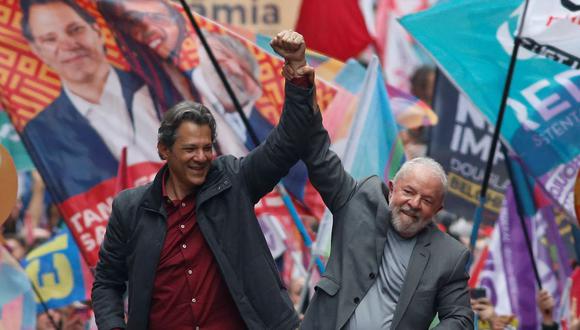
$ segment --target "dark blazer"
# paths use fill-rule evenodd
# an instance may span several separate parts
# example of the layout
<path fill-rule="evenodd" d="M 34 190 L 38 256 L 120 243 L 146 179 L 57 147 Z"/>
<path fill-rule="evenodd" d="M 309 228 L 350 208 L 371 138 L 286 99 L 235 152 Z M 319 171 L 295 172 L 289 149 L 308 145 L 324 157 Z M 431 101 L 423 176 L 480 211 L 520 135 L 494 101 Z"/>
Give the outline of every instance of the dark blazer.
<path fill-rule="evenodd" d="M 61 202 L 70 197 L 86 191 L 97 184 L 116 175 L 118 167 L 117 157 L 111 153 L 102 138 L 85 117 L 78 112 L 64 91 L 61 91 L 60 95 L 43 111 L 25 126 L 22 137 L 36 166 L 53 193 L 57 203 Z M 115 69 L 120 79 L 124 101 L 131 118 L 133 117 L 132 103 L 135 92 L 144 85 L 143 81 L 134 74 Z"/>
<path fill-rule="evenodd" d="M 197 223 L 213 254 L 229 290 L 248 329 L 295 329 L 298 325 L 298 318 L 278 273 L 254 212 L 254 206 L 261 197 L 268 193 L 298 160 L 307 137 L 302 133 L 312 121 L 312 101 L 313 89 L 305 90 L 287 83 L 285 105 L 280 123 L 272 132 L 266 141 L 243 158 L 238 159 L 231 156 L 221 156 L 214 161 L 206 179 L 195 196 Z M 166 212 L 162 202 L 161 178 L 167 167 L 163 167 L 152 184 L 122 192 L 115 200 L 104 241 L 101 246 L 92 295 L 98 329 L 125 328 L 122 297 L 128 280 L 129 313 L 127 329 L 147 329 L 150 305 L 155 273 L 166 232 Z"/>
<path fill-rule="evenodd" d="M 304 198 L 305 186 L 308 178 L 306 166 L 302 161 L 298 161 L 290 170 L 287 176 L 283 180 L 284 185 L 292 195 L 302 201 Z M 248 119 L 249 122 L 256 134 L 260 142 L 265 140 L 270 132 L 275 127 L 263 116 L 255 106 L 254 107 Z M 245 144 L 249 151 L 256 147 L 255 146 L 251 139 L 250 135 L 247 131 Z"/>
<path fill-rule="evenodd" d="M 337 155 L 329 149 L 330 139 L 319 122 L 311 132 L 308 151 L 303 159 L 307 165 L 311 182 L 321 195 L 334 217 L 332 233 L 331 251 L 326 270 L 316 287 L 316 291 L 303 320 L 302 329 L 340 329 L 344 327 L 360 302 L 377 278 L 388 231 L 393 230 L 387 197 L 388 193 L 386 185 L 376 176 L 357 182 L 345 171 Z M 465 268 L 470 254 L 461 244 L 431 224 L 418 234 L 417 241 L 409 261 L 405 279 L 393 318 L 391 329 L 428 329 L 436 313 L 441 321 L 439 329 L 473 329 L 473 313 L 470 307 L 467 285 L 468 275 Z"/>

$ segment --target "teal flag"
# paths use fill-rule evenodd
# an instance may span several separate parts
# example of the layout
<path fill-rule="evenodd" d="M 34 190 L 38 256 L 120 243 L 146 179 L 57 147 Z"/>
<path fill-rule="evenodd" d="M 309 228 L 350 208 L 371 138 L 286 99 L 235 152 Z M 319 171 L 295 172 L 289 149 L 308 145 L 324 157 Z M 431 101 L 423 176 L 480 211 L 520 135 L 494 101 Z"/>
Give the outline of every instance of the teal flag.
<path fill-rule="evenodd" d="M 17 171 L 26 171 L 33 170 L 34 166 L 26 150 L 8 117 L 7 113 L 1 110 L 0 111 L 0 144 L 6 148 L 14 160 Z"/>
<path fill-rule="evenodd" d="M 456 0 L 443 2 L 427 11 L 403 17 L 400 22 L 431 55 L 439 66 L 454 83 L 485 115 L 492 125 L 496 123 L 518 21 L 523 11 L 523 2 L 519 0 Z M 518 154 L 534 177 L 539 177 L 561 164 L 567 163 L 580 153 L 580 80 L 580 71 L 520 48 L 501 132 L 504 141 Z M 473 145 L 472 148 L 483 148 L 483 145 Z M 465 137 L 457 136 L 459 140 Z"/>

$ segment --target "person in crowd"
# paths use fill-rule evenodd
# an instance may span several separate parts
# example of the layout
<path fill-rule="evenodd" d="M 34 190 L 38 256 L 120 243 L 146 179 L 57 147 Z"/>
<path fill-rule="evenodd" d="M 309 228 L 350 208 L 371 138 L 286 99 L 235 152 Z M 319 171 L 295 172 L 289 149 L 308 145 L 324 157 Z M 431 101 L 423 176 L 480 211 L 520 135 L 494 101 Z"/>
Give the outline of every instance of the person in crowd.
<path fill-rule="evenodd" d="M 414 73 L 411 78 L 411 93 L 429 106 L 432 106 L 435 82 L 435 69 L 429 66 L 420 66 Z M 427 152 L 428 134 L 428 128 L 424 126 L 421 126 L 417 128 L 405 130 L 400 133 L 403 144 L 405 149 L 405 153 L 408 159 L 425 156 Z"/>
<path fill-rule="evenodd" d="M 473 310 L 477 316 L 478 324 L 478 329 L 504 330 L 508 326 L 511 324 L 515 317 L 514 315 L 496 315 L 494 307 L 491 301 L 488 297 L 481 297 L 479 298 L 471 298 L 470 303 Z"/>
<path fill-rule="evenodd" d="M 33 53 L 59 76 L 63 87 L 57 98 L 35 117 L 30 120 L 24 128 L 22 141 L 35 151 L 34 155 L 44 178 L 53 178 L 57 172 L 61 177 L 51 182 L 53 188 L 67 197 L 83 192 L 89 187 L 115 176 L 122 149 L 127 146 L 127 165 L 157 160 L 157 154 L 153 146 L 156 141 L 156 132 L 160 119 L 158 105 L 149 89 L 137 75 L 115 68 L 107 61 L 103 34 L 99 29 L 95 19 L 73 0 L 21 0 L 20 4 L 22 11 L 21 27 Z"/>
<path fill-rule="evenodd" d="M 286 69 L 293 67 L 305 76 L 286 82 L 284 110 L 279 124 L 262 144 L 243 158 L 228 156 L 214 158 L 212 148 L 216 138 L 215 121 L 209 109 L 198 103 L 187 101 L 177 104 L 165 114 L 158 132 L 158 153 L 167 162 L 151 184 L 120 193 L 113 203 L 112 213 L 100 251 L 92 294 L 93 307 L 99 329 L 127 328 L 132 329 L 220 328 L 225 329 L 295 329 L 298 325 L 298 318 L 275 266 L 254 212 L 254 204 L 274 187 L 296 162 L 307 145 L 307 136 L 301 133 L 310 126 L 317 111 L 314 105 L 314 70 L 305 66 L 305 44 L 301 34 L 284 30 L 272 40 L 272 48 L 286 60 Z M 127 288 L 129 309 L 127 323 L 123 311 L 123 295 Z"/>
<path fill-rule="evenodd" d="M 559 323 L 554 318 L 554 313 L 555 301 L 552 295 L 545 289 L 543 289 L 538 292 L 537 297 L 537 302 L 538 308 L 541 314 L 542 319 L 541 328 L 543 330 L 555 330 L 560 329 Z M 576 300 L 574 297 L 570 308 L 569 323 L 568 330 L 580 330 L 580 319 L 578 315 L 577 316 Z"/>
<path fill-rule="evenodd" d="M 414 72 L 411 78 L 411 93 L 424 102 L 431 107 L 433 100 L 434 89 L 435 83 L 435 68 L 428 66 L 421 66 Z"/>
<path fill-rule="evenodd" d="M 302 329 L 427 329 L 437 312 L 440 321 L 438 329 L 473 329 L 473 312 L 470 307 L 467 286 L 468 276 L 466 268 L 470 253 L 463 245 L 436 228 L 431 219 L 442 209 L 447 185 L 447 178 L 440 164 L 429 158 L 416 158 L 405 163 L 393 179 L 386 184 L 375 175 L 358 182 L 345 171 L 338 157 L 330 148 L 330 139 L 319 117 L 309 134 L 309 146 L 302 158 L 307 166 L 310 180 L 334 216 L 331 251 L 326 270 L 318 284 L 316 292 L 306 312 L 302 325 Z M 285 72 L 286 79 L 295 79 L 301 75 L 289 68 Z"/>
<path fill-rule="evenodd" d="M 13 257 L 20 262 L 24 258 L 27 252 L 27 246 L 24 238 L 18 235 L 14 234 L 8 234 L 3 237 L 4 239 L 4 244 Z"/>

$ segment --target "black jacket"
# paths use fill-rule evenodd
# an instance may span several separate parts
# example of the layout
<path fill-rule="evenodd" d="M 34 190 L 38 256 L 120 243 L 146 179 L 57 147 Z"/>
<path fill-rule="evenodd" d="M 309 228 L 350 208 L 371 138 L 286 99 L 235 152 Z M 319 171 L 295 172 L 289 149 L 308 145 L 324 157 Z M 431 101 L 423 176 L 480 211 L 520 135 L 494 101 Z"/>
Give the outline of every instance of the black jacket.
<path fill-rule="evenodd" d="M 248 329 L 295 329 L 298 324 L 298 318 L 278 273 L 254 213 L 254 205 L 263 196 L 270 191 L 297 161 L 306 142 L 307 134 L 302 134 L 313 121 L 313 89 L 307 90 L 287 83 L 284 110 L 279 124 L 264 143 L 243 158 L 238 159 L 231 156 L 218 157 L 213 163 L 205 182 L 196 195 L 197 222 L 214 256 L 229 290 Z M 122 298 L 128 280 L 129 312 L 127 329 L 147 329 L 150 305 L 155 273 L 166 232 L 166 213 L 162 201 L 162 175 L 167 170 L 167 165 L 160 170 L 153 182 L 145 186 L 124 191 L 115 199 L 106 234 L 100 250 L 92 296 L 98 329 L 125 328 Z"/>

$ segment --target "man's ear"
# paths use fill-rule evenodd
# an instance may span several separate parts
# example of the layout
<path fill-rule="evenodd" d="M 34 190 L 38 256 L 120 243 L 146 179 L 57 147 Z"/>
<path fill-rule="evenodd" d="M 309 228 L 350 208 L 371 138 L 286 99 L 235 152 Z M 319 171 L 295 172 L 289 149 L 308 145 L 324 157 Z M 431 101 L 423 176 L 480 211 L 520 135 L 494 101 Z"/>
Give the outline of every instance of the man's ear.
<path fill-rule="evenodd" d="M 394 187 L 394 182 L 391 180 L 390 179 L 387 183 L 389 190 L 390 194 L 393 191 Z"/>
<path fill-rule="evenodd" d="M 161 159 L 163 160 L 167 160 L 169 151 L 169 148 L 160 142 L 158 142 L 157 147 L 158 153 Z"/>

